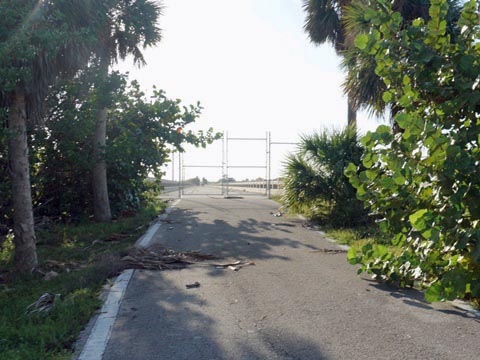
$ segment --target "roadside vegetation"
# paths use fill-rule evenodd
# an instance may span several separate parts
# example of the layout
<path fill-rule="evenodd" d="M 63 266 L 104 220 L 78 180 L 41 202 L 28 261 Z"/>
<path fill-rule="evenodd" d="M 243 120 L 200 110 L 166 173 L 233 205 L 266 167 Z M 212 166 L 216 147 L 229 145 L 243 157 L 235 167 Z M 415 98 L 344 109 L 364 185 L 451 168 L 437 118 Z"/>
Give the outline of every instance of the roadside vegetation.
<path fill-rule="evenodd" d="M 417 20 L 406 27 L 387 5 L 380 2 L 368 15 L 372 23 L 371 32 L 357 36 L 356 41 L 357 51 L 373 55 L 377 65 L 377 72 L 390 87 L 382 96 L 400 110 L 393 117 L 399 132 L 393 133 L 389 127 L 381 126 L 373 133 L 368 134 L 361 140 L 366 149 L 362 163 L 364 170 L 353 164 L 345 171 L 360 198 L 371 206 L 371 211 L 380 217 L 379 226 L 381 230 L 392 235 L 391 243 L 402 248 L 401 255 L 387 253 L 380 245 L 371 249 L 362 248 L 361 255 L 350 254 L 349 258 L 352 263 L 361 263 L 363 270 L 374 273 L 381 278 L 407 285 L 416 284 L 426 287 L 426 297 L 430 302 L 446 299 L 480 297 L 480 209 L 478 199 L 480 192 L 480 180 L 478 171 L 480 122 L 478 117 L 480 104 L 480 91 L 478 87 L 480 68 L 480 57 L 478 17 L 478 1 L 467 1 L 452 35 L 447 30 L 449 9 L 447 1 L 431 1 L 429 21 Z"/>
<path fill-rule="evenodd" d="M 305 28 L 314 43 L 330 42 L 342 51 L 347 74 L 345 89 L 354 108 L 367 108 L 374 112 L 390 111 L 392 126 L 383 125 L 359 139 L 363 150 L 360 163 L 352 159 L 344 172 L 374 222 L 367 231 L 357 226 L 349 230 L 330 230 L 329 234 L 352 246 L 348 254 L 349 263 L 361 265 L 361 270 L 372 274 L 378 279 L 404 286 L 416 286 L 426 289 L 425 296 L 428 301 L 450 300 L 457 298 L 470 299 L 477 303 L 480 296 L 480 216 L 479 199 L 480 123 L 479 117 L 480 101 L 480 57 L 478 16 L 479 2 L 474 0 L 464 2 L 440 0 L 426 2 L 378 0 L 371 2 L 353 1 L 304 1 L 307 18 Z M 309 196 L 325 202 L 325 190 L 299 172 L 287 170 L 287 184 L 303 179 L 312 192 Z M 317 208 L 311 200 L 303 201 L 304 189 L 294 186 L 287 197 L 302 202 L 296 207 L 314 217 Z M 333 218 L 330 225 L 336 225 Z"/>
<path fill-rule="evenodd" d="M 279 202 L 290 212 L 300 214 L 310 220 L 331 238 L 335 239 L 340 244 L 352 246 L 360 248 L 367 244 L 384 244 L 388 242 L 381 233 L 363 202 L 357 199 L 356 190 L 350 183 L 344 172 L 350 163 L 360 165 L 363 150 L 354 127 L 347 127 L 342 130 L 325 130 L 309 135 L 303 135 L 299 142 L 297 152 L 289 155 L 285 161 L 284 176 L 284 191 L 283 196 L 278 196 L 275 200 Z"/>
<path fill-rule="evenodd" d="M 160 43 L 161 2 L 154 0 L 97 0 L 65 1 L 5 0 L 0 3 L 0 153 L 0 359 L 17 359 L 69 358 L 75 338 L 99 305 L 98 294 L 103 284 L 118 271 L 117 260 L 146 229 L 146 225 L 165 207 L 157 199 L 161 186 L 161 166 L 167 162 L 171 151 L 182 151 L 185 144 L 206 146 L 219 136 L 210 129 L 193 132 L 187 128 L 198 120 L 202 109 L 200 104 L 184 106 L 180 99 L 169 99 L 163 90 L 154 88 L 144 93 L 137 82 L 110 68 L 113 64 L 128 57 L 138 66 L 145 64 L 142 50 Z M 27 306 L 43 296 L 55 305 L 49 310 L 27 314 Z"/>
<path fill-rule="evenodd" d="M 284 195 L 283 200 L 286 206 L 293 211 L 306 212 L 310 218 L 314 218 L 317 222 L 326 223 L 336 226 L 341 225 L 348 226 L 364 224 L 369 221 L 367 212 L 364 208 L 362 202 L 357 199 L 355 190 L 344 175 L 344 170 L 350 162 L 360 164 L 360 160 L 363 150 L 357 140 L 356 130 L 350 126 L 341 131 L 326 131 L 302 136 L 298 146 L 297 153 L 289 155 L 285 164 Z"/>
<path fill-rule="evenodd" d="M 4 0 L 0 2 L 0 288 L 0 359 L 68 358 L 76 335 L 100 304 L 97 296 L 104 281 L 117 272 L 115 259 L 127 249 L 161 208 L 155 201 L 160 189 L 161 169 L 173 149 L 180 151 L 186 143 L 205 147 L 220 136 L 211 130 L 192 132 L 187 129 L 200 118 L 201 104 L 183 106 L 179 99 L 169 99 L 163 90 L 154 88 L 147 94 L 125 74 L 113 72 L 110 67 L 120 59 L 131 58 L 137 66 L 145 63 L 142 50 L 160 43 L 161 4 L 153 0 L 94 0 L 68 1 Z M 331 235 L 352 246 L 347 259 L 378 278 L 404 286 L 425 287 L 427 300 L 435 301 L 458 298 L 480 299 L 480 55 L 479 0 L 460 1 L 448 0 L 415 1 L 411 0 L 339 1 L 303 0 L 307 17 L 305 29 L 313 43 L 331 43 L 342 57 L 347 76 L 343 87 L 348 97 L 348 129 L 304 135 L 298 151 L 287 160 L 285 205 L 321 223 Z M 391 114 L 391 126 L 383 126 L 359 139 L 355 129 L 357 109 Z M 27 306 L 47 292 L 57 299 L 51 310 L 27 315 Z M 337 230 L 347 225 L 351 230 Z"/>
<path fill-rule="evenodd" d="M 118 274 L 119 268 L 119 260 L 145 231 L 150 221 L 163 211 L 165 204 L 157 201 L 141 208 L 135 215 L 119 218 L 107 224 L 99 223 L 64 224 L 54 223 L 40 227 L 38 231 L 38 250 L 40 262 L 34 274 L 27 276 L 10 271 L 13 267 L 13 245 L 11 237 L 6 240 L 0 253 L 0 359 L 69 359 L 72 354 L 72 348 L 80 332 L 101 305 L 99 294 L 109 278 Z M 51 310 L 32 313 L 27 313 L 28 306 L 47 293 L 58 296 Z"/>

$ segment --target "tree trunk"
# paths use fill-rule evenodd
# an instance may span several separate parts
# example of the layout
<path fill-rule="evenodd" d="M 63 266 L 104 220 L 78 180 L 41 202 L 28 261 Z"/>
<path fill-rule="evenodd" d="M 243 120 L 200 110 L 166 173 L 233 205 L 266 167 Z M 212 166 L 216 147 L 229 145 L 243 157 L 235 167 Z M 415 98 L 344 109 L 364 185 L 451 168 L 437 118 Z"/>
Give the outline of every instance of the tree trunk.
<path fill-rule="evenodd" d="M 94 202 L 94 217 L 95 221 L 103 222 L 111 220 L 111 212 L 108 194 L 107 177 L 107 168 L 105 155 L 106 139 L 107 109 L 105 108 L 99 110 L 97 116 L 97 122 L 94 137 L 94 163 L 92 184 L 93 188 Z"/>
<path fill-rule="evenodd" d="M 33 271 L 38 264 L 38 259 L 36 249 L 36 242 L 32 204 L 28 149 L 26 123 L 25 98 L 23 90 L 17 88 L 13 97 L 13 101 L 10 110 L 8 121 L 9 134 L 8 141 L 8 145 L 9 167 L 12 186 L 14 233 L 14 262 L 16 269 L 20 272 L 24 273 Z"/>
<path fill-rule="evenodd" d="M 347 117 L 348 121 L 348 126 L 350 126 L 354 128 L 357 128 L 357 112 L 353 105 L 353 101 L 348 96 L 348 113 Z"/>

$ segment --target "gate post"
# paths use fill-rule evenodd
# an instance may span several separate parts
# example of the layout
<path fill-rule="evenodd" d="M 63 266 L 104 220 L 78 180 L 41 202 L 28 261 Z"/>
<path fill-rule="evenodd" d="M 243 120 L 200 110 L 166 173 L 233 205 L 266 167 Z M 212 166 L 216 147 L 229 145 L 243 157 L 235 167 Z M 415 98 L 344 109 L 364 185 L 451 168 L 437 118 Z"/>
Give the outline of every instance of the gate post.
<path fill-rule="evenodd" d="M 179 166 L 178 171 L 179 181 L 178 194 L 178 198 L 180 199 L 182 198 L 183 186 L 183 181 L 182 162 L 182 154 L 179 150 L 178 157 L 178 164 Z"/>
<path fill-rule="evenodd" d="M 267 178 L 267 195 L 268 199 L 271 199 L 271 134 L 270 130 L 267 134 L 267 140 L 268 144 L 267 153 L 267 169 L 268 173 Z"/>
<path fill-rule="evenodd" d="M 225 178 L 225 169 L 226 165 L 225 160 L 226 159 L 225 152 L 225 148 L 226 144 L 225 139 L 225 133 L 226 135 L 225 129 L 222 134 L 222 157 L 221 180 L 221 195 L 224 196 L 225 194 L 225 182 L 224 184 Z"/>

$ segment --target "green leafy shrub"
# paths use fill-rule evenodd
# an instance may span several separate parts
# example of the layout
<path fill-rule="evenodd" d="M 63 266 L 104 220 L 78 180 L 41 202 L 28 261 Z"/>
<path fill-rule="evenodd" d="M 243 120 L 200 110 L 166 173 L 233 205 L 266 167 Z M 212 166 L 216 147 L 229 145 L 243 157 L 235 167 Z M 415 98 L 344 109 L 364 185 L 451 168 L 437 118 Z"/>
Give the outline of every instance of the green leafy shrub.
<path fill-rule="evenodd" d="M 356 131 L 352 128 L 346 128 L 341 131 L 315 133 L 311 135 L 306 135 L 301 138 L 298 152 L 289 156 L 286 161 L 285 176 L 285 192 L 283 200 L 288 207 L 295 211 L 302 211 L 306 206 L 311 215 L 336 226 L 341 225 L 348 225 L 364 223 L 367 221 L 367 215 L 360 201 L 356 199 L 355 190 L 348 181 L 344 174 L 344 170 L 350 161 L 359 165 L 362 152 L 362 147 L 358 144 Z"/>
<path fill-rule="evenodd" d="M 358 175 L 358 164 L 350 164 L 345 173 L 357 190 L 358 197 L 365 202 L 380 219 L 379 227 L 391 236 L 392 244 L 404 250 L 399 254 L 392 254 L 385 246 L 369 244 L 363 247 L 359 255 L 353 248 L 348 255 L 350 262 L 362 264 L 362 270 L 401 285 L 420 284 L 427 287 L 426 297 L 429 301 L 480 296 L 480 83 L 480 29 L 478 25 L 478 1 L 469 1 L 465 5 L 457 25 L 459 30 L 454 39 L 446 31 L 448 5 L 446 0 L 431 0 L 428 24 L 418 18 L 409 26 L 403 28 L 401 16 L 391 10 L 391 1 L 375 0 L 372 10 L 365 13 L 365 19 L 372 23 L 371 31 L 356 38 L 355 43 L 360 50 L 375 56 L 377 73 L 384 81 L 388 89 L 383 95 L 383 99 L 400 109 L 394 119 L 400 130 L 394 134 L 388 126 L 380 126 L 374 133 L 368 133 L 361 141 L 366 150 L 361 160 L 365 169 Z"/>
<path fill-rule="evenodd" d="M 50 112 L 44 127 L 38 128 L 32 137 L 32 176 L 34 187 L 34 200 L 36 204 L 44 204 L 37 210 L 36 215 L 56 216 L 68 221 L 86 219 L 93 211 L 93 199 L 91 182 L 94 163 L 93 146 L 93 136 L 96 122 L 97 104 L 97 96 L 103 96 L 102 104 L 106 103 L 110 109 L 108 113 L 106 154 L 109 196 L 113 213 L 117 215 L 134 211 L 145 201 L 160 190 L 161 167 L 169 158 L 169 145 L 180 149 L 185 142 L 203 147 L 218 137 L 210 128 L 205 132 L 179 131 L 198 120 L 201 110 L 200 105 L 192 106 L 182 106 L 180 100 L 167 98 L 163 91 L 154 89 L 152 96 L 148 96 L 141 91 L 138 83 L 134 81 L 128 84 L 125 76 L 116 73 L 110 74 L 100 95 L 94 86 L 95 71 L 83 73 L 80 77 L 61 86 L 50 99 Z M 154 176 L 156 180 L 147 181 L 148 176 Z"/>

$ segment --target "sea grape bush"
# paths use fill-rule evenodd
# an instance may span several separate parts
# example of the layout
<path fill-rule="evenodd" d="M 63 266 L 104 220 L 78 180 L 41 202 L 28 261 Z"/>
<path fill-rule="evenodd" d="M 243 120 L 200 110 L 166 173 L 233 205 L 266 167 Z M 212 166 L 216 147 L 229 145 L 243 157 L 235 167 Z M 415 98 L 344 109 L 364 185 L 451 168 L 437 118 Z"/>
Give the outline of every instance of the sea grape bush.
<path fill-rule="evenodd" d="M 391 235 L 391 244 L 400 248 L 402 253 L 395 254 L 382 245 L 366 245 L 358 252 L 352 248 L 347 255 L 351 264 L 361 264 L 361 270 L 371 273 L 379 278 L 403 285 L 417 284 L 427 287 L 426 300 L 431 301 L 469 297 L 480 297 L 480 52 L 479 1 L 472 0 L 465 3 L 454 35 L 448 35 L 446 30 L 448 5 L 446 0 L 430 0 L 429 21 L 418 19 L 408 26 L 402 25 L 401 15 L 391 10 L 391 1 L 376 0 L 371 2 L 371 9 L 365 13 L 365 20 L 372 24 L 369 33 L 360 35 L 354 40 L 358 49 L 375 57 L 377 73 L 388 87 L 382 98 L 398 111 L 394 118 L 398 131 L 393 131 L 389 126 L 379 126 L 375 132 L 370 132 L 361 140 L 365 150 L 362 159 L 364 170 L 358 173 L 358 166 L 350 164 L 345 173 L 356 190 L 358 198 L 364 201 L 379 220 L 378 224 L 383 231 Z"/>

